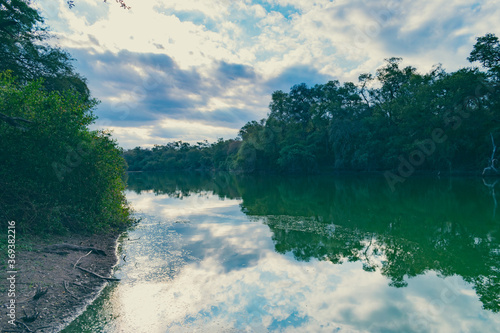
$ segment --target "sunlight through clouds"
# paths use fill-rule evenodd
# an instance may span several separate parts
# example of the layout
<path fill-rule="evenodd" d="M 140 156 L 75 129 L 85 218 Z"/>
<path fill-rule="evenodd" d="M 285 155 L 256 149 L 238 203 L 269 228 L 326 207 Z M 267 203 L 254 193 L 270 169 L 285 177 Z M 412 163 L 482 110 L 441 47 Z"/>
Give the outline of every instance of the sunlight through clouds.
<path fill-rule="evenodd" d="M 214 138 L 223 137 L 234 137 L 238 134 L 234 129 L 229 127 L 215 126 L 208 125 L 201 122 L 197 122 L 169 119 L 165 119 L 161 121 L 159 126 L 152 126 L 142 127 L 138 126 L 130 127 L 118 127 L 110 126 L 111 122 L 105 123 L 100 126 L 99 120 L 97 123 L 97 128 L 106 128 L 112 131 L 113 137 L 121 138 L 120 143 L 127 147 L 135 147 L 140 142 L 148 144 L 142 144 L 142 147 L 151 147 L 155 144 L 165 144 L 168 142 L 181 141 L 197 142 Z"/>
<path fill-rule="evenodd" d="M 477 36 L 490 32 L 500 34 L 500 8 L 495 0 L 479 2 L 466 0 L 454 1 L 399 1 L 389 0 L 376 2 L 337 0 L 310 0 L 164 1 L 127 1 L 132 9 L 124 10 L 112 2 L 104 3 L 98 0 L 79 0 L 71 11 L 63 0 L 36 1 L 57 38 L 54 42 L 69 50 L 76 59 L 76 69 L 87 77 L 93 94 L 104 102 L 97 110 L 97 115 L 110 120 L 115 128 L 157 126 L 157 121 L 166 118 L 189 120 L 225 129 L 220 133 L 205 131 L 212 142 L 218 137 L 232 138 L 247 121 L 258 120 L 266 116 L 271 94 L 276 89 L 288 90 L 292 86 L 303 82 L 309 85 L 320 84 L 333 80 L 357 82 L 358 75 L 368 72 L 373 73 L 388 57 L 404 57 L 404 64 L 410 64 L 425 73 L 440 62 L 446 70 L 454 70 L 468 65 L 467 58 Z M 157 79 L 158 85 L 136 100 L 130 107 L 132 114 L 125 119 L 112 110 L 116 103 L 132 103 L 122 98 L 124 91 L 133 97 L 136 89 L 144 89 L 144 76 Z M 218 115 L 228 111 L 233 113 L 229 132 Z M 152 146 L 154 137 L 142 136 L 136 144 Z M 244 69 L 253 75 L 234 78 L 234 68 Z M 114 131 L 119 143 L 128 148 L 131 141 Z M 187 133 L 178 137 L 187 142 L 194 139 Z M 222 64 L 231 64 L 233 71 L 229 71 Z M 162 68 L 156 72 L 140 68 Z M 167 59 L 170 63 L 166 66 L 159 63 Z"/>

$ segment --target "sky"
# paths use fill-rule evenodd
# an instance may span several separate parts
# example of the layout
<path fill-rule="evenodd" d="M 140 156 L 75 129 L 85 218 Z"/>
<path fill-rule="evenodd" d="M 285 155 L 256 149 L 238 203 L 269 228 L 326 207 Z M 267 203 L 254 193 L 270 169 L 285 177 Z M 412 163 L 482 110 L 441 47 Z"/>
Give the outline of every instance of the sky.
<path fill-rule="evenodd" d="M 356 82 L 360 73 L 374 73 L 389 57 L 403 57 L 403 65 L 411 65 L 424 74 L 440 63 L 446 71 L 452 71 L 471 65 L 466 59 L 478 37 L 490 32 L 500 36 L 500 1 L 388 0 L 378 1 L 342 0 L 125 0 L 130 9 L 125 10 L 112 0 L 105 3 L 100 0 L 77 0 L 71 10 L 64 0 L 35 0 L 34 5 L 39 8 L 55 38 L 52 42 L 68 51 L 73 57 L 76 70 L 85 77 L 94 97 L 102 101 L 94 112 L 99 118 L 93 127 L 111 130 L 119 145 L 125 148 L 146 147 L 180 140 L 192 143 L 234 138 L 246 122 L 266 118 L 272 93 L 277 90 L 288 91 L 295 84 L 305 83 L 310 86 L 334 80 Z"/>

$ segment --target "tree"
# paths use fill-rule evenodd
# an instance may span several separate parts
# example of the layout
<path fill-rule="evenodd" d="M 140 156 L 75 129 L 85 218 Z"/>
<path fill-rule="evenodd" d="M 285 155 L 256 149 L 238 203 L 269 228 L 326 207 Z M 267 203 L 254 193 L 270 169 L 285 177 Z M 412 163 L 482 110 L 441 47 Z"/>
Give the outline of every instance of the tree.
<path fill-rule="evenodd" d="M 121 151 L 110 137 L 109 133 L 101 131 L 91 131 L 87 128 L 96 118 L 92 112 L 98 101 L 88 99 L 71 90 L 63 92 L 51 92 L 44 88 L 42 80 L 21 84 L 17 83 L 9 73 L 0 73 L 0 111 L 8 115 L 11 119 L 20 118 L 30 121 L 29 130 L 23 131 L 4 122 L 0 122 L 0 189 L 0 201 L 2 220 L 17 220 L 20 232 L 62 232 L 66 230 L 81 231 L 95 231 L 126 226 L 129 222 L 129 213 L 123 193 L 124 187 L 123 177 L 126 165 L 121 155 Z"/>
<path fill-rule="evenodd" d="M 489 33 L 484 36 L 477 38 L 477 41 L 473 48 L 473 50 L 470 55 L 467 59 L 471 62 L 477 61 L 481 63 L 484 67 L 490 70 L 498 71 L 500 64 L 500 43 L 498 38 L 493 34 Z"/>
<path fill-rule="evenodd" d="M 93 232 L 121 228 L 130 224 L 130 212 L 124 197 L 124 174 L 126 166 L 121 150 L 106 131 L 92 131 L 88 128 L 96 119 L 93 111 L 98 102 L 91 98 L 85 79 L 75 72 L 71 63 L 72 59 L 68 53 L 47 43 L 50 36 L 43 24 L 43 19 L 27 0 L 0 0 L 0 121 L 0 218 L 5 221 L 16 220 L 20 232 L 63 232 L 67 230 Z"/>
<path fill-rule="evenodd" d="M 309 173 L 317 171 L 317 167 L 316 158 L 311 152 L 311 147 L 306 147 L 301 144 L 292 144 L 283 148 L 282 148 L 280 152 L 280 156 L 277 162 L 281 170 L 288 173 Z"/>
<path fill-rule="evenodd" d="M 500 64 L 499 41 L 493 34 L 479 38 L 469 59 L 481 61 L 491 69 L 486 73 L 476 68 L 464 68 L 452 73 L 446 73 L 439 64 L 429 72 L 421 75 L 413 66 L 402 67 L 402 58 L 389 58 L 374 74 L 360 74 L 358 86 L 351 82 L 341 83 L 335 80 L 309 87 L 305 84 L 294 85 L 287 94 L 280 90 L 273 92 L 267 119 L 249 122 L 242 127 L 239 133 L 241 140 L 231 141 L 221 140 L 207 148 L 208 153 L 204 157 L 212 159 L 212 163 L 202 163 L 216 169 L 235 170 L 246 172 L 264 171 L 291 173 L 342 170 L 382 171 L 400 169 L 401 163 L 412 163 L 422 171 L 461 173 L 466 172 L 480 173 L 488 162 L 490 146 L 490 133 L 498 138 L 500 102 L 496 71 Z M 185 161 L 181 150 L 172 153 L 171 158 L 180 161 Z M 370 85 L 376 79 L 376 85 Z"/>
<path fill-rule="evenodd" d="M 44 20 L 35 8 L 31 8 L 28 0 L 0 0 L 0 60 L 0 72 L 7 70 L 12 71 L 12 75 L 17 78 L 19 82 L 24 83 L 41 78 L 44 78 L 44 87 L 52 91 L 63 91 L 69 89 L 77 90 L 82 96 L 89 98 L 90 94 L 85 79 L 75 72 L 71 63 L 72 59 L 68 53 L 56 47 L 51 46 L 46 43 L 50 37 L 44 25 Z"/>
<path fill-rule="evenodd" d="M 377 104 L 383 115 L 384 115 L 391 119 L 395 119 L 399 107 L 390 104 L 399 97 L 404 97 L 408 91 L 407 87 L 413 75 L 416 75 L 416 68 L 409 66 L 401 69 L 399 65 L 403 59 L 394 57 L 386 60 L 387 64 L 383 67 L 377 70 L 376 78 L 383 86 L 379 89 L 372 92 L 372 94 L 378 103 Z"/>

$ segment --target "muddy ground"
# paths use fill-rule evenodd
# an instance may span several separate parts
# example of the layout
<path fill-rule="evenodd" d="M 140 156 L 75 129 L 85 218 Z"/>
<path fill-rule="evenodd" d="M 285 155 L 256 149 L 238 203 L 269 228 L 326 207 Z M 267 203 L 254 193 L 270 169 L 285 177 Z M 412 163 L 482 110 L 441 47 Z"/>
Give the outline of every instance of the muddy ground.
<path fill-rule="evenodd" d="M 51 237 L 50 241 L 39 239 L 30 239 L 30 248 L 16 252 L 15 297 L 9 297 L 9 283 L 7 271 L 8 266 L 2 266 L 2 280 L 0 284 L 0 299 L 1 311 L 0 326 L 1 332 L 37 332 L 41 333 L 58 332 L 79 315 L 90 302 L 95 299 L 104 286 L 108 282 L 89 273 L 83 271 L 75 267 L 75 263 L 84 268 L 105 277 L 110 277 L 117 262 L 116 251 L 118 233 L 111 234 L 88 236 L 76 235 Z M 91 247 L 103 250 L 105 255 L 92 252 L 88 250 L 82 251 L 69 250 L 65 247 L 54 249 L 52 244 L 70 244 L 82 247 Z M 9 306 L 11 299 L 15 299 L 15 325 L 12 325 Z"/>

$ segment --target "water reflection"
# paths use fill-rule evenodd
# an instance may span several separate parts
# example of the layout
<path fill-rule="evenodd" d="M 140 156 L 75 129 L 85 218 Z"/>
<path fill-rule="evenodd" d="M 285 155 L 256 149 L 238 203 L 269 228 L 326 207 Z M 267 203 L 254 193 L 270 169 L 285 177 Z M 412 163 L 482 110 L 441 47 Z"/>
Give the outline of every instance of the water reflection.
<path fill-rule="evenodd" d="M 305 177 L 292 179 L 275 177 L 236 177 L 225 173 L 216 177 L 207 174 L 189 175 L 178 175 L 174 178 L 143 174 L 131 176 L 130 189 L 150 188 L 157 193 L 187 195 L 191 191 L 211 190 L 221 197 L 242 198 L 242 211 L 249 216 L 262 216 L 264 221 L 271 229 L 277 253 L 291 252 L 297 260 L 308 261 L 312 258 L 329 261 L 335 263 L 361 261 L 366 271 L 380 270 L 383 274 L 391 278 L 391 285 L 398 287 L 406 286 L 408 278 L 433 270 L 444 276 L 460 275 L 468 282 L 474 283 L 477 292 L 485 308 L 496 312 L 500 310 L 500 281 L 498 275 L 500 263 L 499 222 L 495 215 L 496 205 L 488 198 L 495 185 L 486 188 L 476 179 L 449 179 L 445 180 L 425 179 L 408 180 L 397 192 L 392 193 L 382 178 L 366 177 Z"/>
<path fill-rule="evenodd" d="M 117 274 L 124 279 L 107 297 L 109 305 L 105 312 L 112 312 L 118 318 L 102 326 L 108 332 L 206 332 L 265 332 L 269 331 L 304 332 L 340 331 L 366 332 L 450 332 L 495 331 L 500 325 L 499 236 L 500 221 L 494 213 L 496 208 L 489 188 L 478 179 L 409 179 L 393 194 L 383 180 L 372 177 L 307 177 L 294 179 L 275 177 L 237 177 L 229 174 L 211 175 L 205 174 L 187 175 L 130 174 L 128 198 L 144 216 L 144 220 L 129 236 L 140 240 L 123 244 L 127 259 Z M 82 323 L 98 319 L 83 316 Z M 83 331 L 81 326 L 67 331 Z"/>

